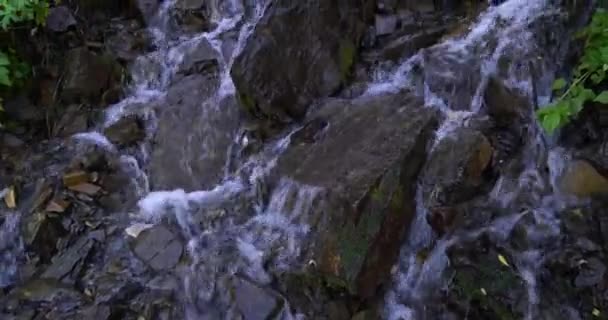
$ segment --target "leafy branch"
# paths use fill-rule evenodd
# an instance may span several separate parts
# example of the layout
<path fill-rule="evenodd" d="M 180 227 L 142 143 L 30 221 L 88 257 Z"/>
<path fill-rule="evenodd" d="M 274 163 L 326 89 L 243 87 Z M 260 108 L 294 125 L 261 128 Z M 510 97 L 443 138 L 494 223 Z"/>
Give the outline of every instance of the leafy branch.
<path fill-rule="evenodd" d="M 560 96 L 549 105 L 537 111 L 537 115 L 543 128 L 549 133 L 553 133 L 557 129 L 565 125 L 584 108 L 585 103 L 592 101 L 608 105 L 608 91 L 603 91 L 598 94 L 588 87 L 596 87 L 605 80 L 608 69 L 608 12 L 599 8 L 594 14 L 589 25 L 576 35 L 580 38 L 585 39 L 584 51 L 578 66 L 574 69 L 574 78 L 570 84 L 563 78 L 556 79 L 551 88 Z"/>

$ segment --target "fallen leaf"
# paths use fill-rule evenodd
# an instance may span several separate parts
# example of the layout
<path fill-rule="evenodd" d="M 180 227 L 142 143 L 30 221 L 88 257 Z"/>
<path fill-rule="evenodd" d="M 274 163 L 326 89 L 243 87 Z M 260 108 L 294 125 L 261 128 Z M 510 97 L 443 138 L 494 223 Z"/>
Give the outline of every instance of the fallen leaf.
<path fill-rule="evenodd" d="M 89 181 L 89 176 L 87 172 L 79 170 L 80 171 L 76 171 L 70 172 L 64 175 L 62 180 L 64 185 L 69 188 L 69 187 L 85 183 Z"/>
<path fill-rule="evenodd" d="M 4 196 L 4 200 L 6 205 L 9 209 L 13 209 L 16 208 L 17 205 L 16 200 L 16 194 L 15 190 L 13 186 L 12 186 L 10 187 L 9 187 Z"/>
<path fill-rule="evenodd" d="M 601 314 L 600 310 L 596 308 L 595 307 L 592 311 L 592 315 L 596 317 L 599 317 Z"/>
<path fill-rule="evenodd" d="M 82 183 L 80 184 L 79 184 L 68 187 L 69 190 L 85 194 L 90 196 L 94 196 L 100 192 L 102 188 L 98 186 L 90 183 Z"/>
<path fill-rule="evenodd" d="M 45 211 L 49 212 L 58 213 L 63 213 L 70 206 L 70 202 L 66 201 L 62 199 L 56 198 L 57 199 L 52 199 L 48 204 L 45 210 Z"/>
<path fill-rule="evenodd" d="M 503 255 L 499 254 L 498 257 L 499 262 L 505 266 L 507 267 L 511 267 L 510 266 L 506 259 Z"/>
<path fill-rule="evenodd" d="M 487 290 L 486 292 L 485 288 L 481 288 L 480 290 L 483 295 L 486 296 L 487 296 Z"/>

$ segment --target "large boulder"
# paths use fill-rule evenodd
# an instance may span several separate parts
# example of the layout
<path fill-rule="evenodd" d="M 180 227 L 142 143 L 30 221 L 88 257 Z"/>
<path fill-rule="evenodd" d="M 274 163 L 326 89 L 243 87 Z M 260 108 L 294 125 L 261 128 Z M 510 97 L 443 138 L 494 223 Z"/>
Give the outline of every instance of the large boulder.
<path fill-rule="evenodd" d="M 294 181 L 298 184 L 314 188 L 316 196 L 308 214 L 312 232 L 311 246 L 308 257 L 316 262 L 320 272 L 352 293 L 365 299 L 374 295 L 379 286 L 386 280 L 397 257 L 402 240 L 415 213 L 415 193 L 418 174 L 426 158 L 427 146 L 437 123 L 436 113 L 408 93 L 399 93 L 379 96 L 364 97 L 354 100 L 332 99 L 324 103 L 311 117 L 308 125 L 304 127 L 305 134 L 293 134 L 297 138 L 278 160 L 277 169 L 280 176 Z"/>
<path fill-rule="evenodd" d="M 237 102 L 233 97 L 219 98 L 213 93 L 218 90 L 220 83 L 218 74 L 208 73 L 204 75 L 193 74 L 183 78 L 170 88 L 167 99 L 167 105 L 159 110 L 158 125 L 153 141 L 154 147 L 151 156 L 150 170 L 151 184 L 154 190 L 166 190 L 181 188 L 189 191 L 210 188 L 223 178 L 228 148 L 233 142 L 238 129 L 239 121 L 239 110 Z"/>
<path fill-rule="evenodd" d="M 364 23 L 368 18 L 375 1 L 370 0 L 354 1 L 349 0 L 303 1 L 280 0 L 274 2 L 266 11 L 234 63 L 231 73 L 243 104 L 248 109 L 259 110 L 266 116 L 273 117 L 285 122 L 302 117 L 313 99 L 333 94 L 347 79 L 357 55 L 359 43 L 364 31 Z"/>

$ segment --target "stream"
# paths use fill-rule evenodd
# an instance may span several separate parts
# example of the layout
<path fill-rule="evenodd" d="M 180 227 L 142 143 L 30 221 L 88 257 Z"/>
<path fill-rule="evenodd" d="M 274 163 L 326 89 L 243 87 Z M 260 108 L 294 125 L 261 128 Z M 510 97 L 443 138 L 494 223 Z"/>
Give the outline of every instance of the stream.
<path fill-rule="evenodd" d="M 84 152 L 94 147 L 114 156 L 121 171 L 128 174 L 126 200 L 111 214 L 123 217 L 112 222 L 120 231 L 107 238 L 107 247 L 95 256 L 98 266 L 81 272 L 84 280 L 75 282 L 85 290 L 112 266 L 113 257 L 119 257 L 126 271 L 115 273 L 151 291 L 171 292 L 173 306 L 142 301 L 158 308 L 139 319 L 309 319 L 312 312 L 289 292 L 295 287 L 284 283 L 291 272 L 324 265 L 316 251 L 333 220 L 323 217 L 333 181 L 326 181 L 313 170 L 284 175 L 286 157 L 302 144 L 302 133 L 318 122 L 291 122 L 260 143 L 236 109 L 240 101 L 231 71 L 266 13 L 276 4 L 269 0 L 216 0 L 209 6 L 210 28 L 203 32 L 185 32 L 175 25 L 171 15 L 179 1 L 166 0 L 145 20 L 155 48 L 131 62 L 127 97 L 108 107 L 94 129 L 74 135 L 71 142 Z M 551 83 L 563 70 L 571 46 L 563 35 L 570 33 L 554 0 L 510 0 L 488 4 L 461 34 L 447 35 L 433 45 L 391 63 L 375 65 L 363 81 L 365 89 L 350 100 L 354 109 L 360 102 L 411 92 L 438 121 L 417 176 L 411 184 L 415 209 L 387 281 L 371 300 L 356 306 L 378 310 L 378 318 L 393 320 L 451 319 L 494 319 L 503 309 L 503 319 L 589 319 L 589 305 L 569 303 L 574 299 L 548 297 L 555 288 L 545 284 L 558 274 L 546 270 L 561 249 L 563 213 L 573 208 L 590 204 L 561 192 L 559 181 L 572 158 L 571 151 L 558 145 L 556 138 L 545 134 L 535 120 L 535 106 L 544 106 L 552 99 Z M 459 142 L 457 138 L 475 131 L 491 136 L 492 159 L 484 162 L 483 175 L 472 190 L 476 197 L 461 202 L 450 200 L 450 193 L 465 192 L 470 185 L 450 187 L 449 191 L 432 188 L 435 162 L 440 168 Z M 0 288 L 14 286 L 24 257 L 24 245 L 18 231 L 19 213 L 11 212 L 5 217 L 0 232 Z M 131 116 L 144 122 L 145 138 L 136 145 L 124 148 L 114 144 L 103 132 Z M 308 292 L 301 294 L 321 305 L 326 297 L 340 301 L 326 319 L 350 319 L 352 300 L 332 291 L 327 295 Z M 487 93 L 495 89 L 498 80 L 508 92 L 517 91 L 521 107 L 514 116 L 500 107 L 514 101 L 499 98 L 498 107 L 490 104 Z M 442 208 L 459 212 L 453 225 L 428 223 Z M 67 303 L 52 310 L 80 313 L 81 308 Z M 341 123 L 323 124 L 313 141 Z M 115 298 L 95 298 L 94 305 L 112 304 Z M 374 185 L 381 189 L 385 180 L 374 177 Z M 323 101 L 314 101 L 325 117 Z M 130 319 L 128 311 L 113 319 Z M 178 313 L 162 313 L 171 308 L 179 309 Z M 464 181 L 465 170 L 454 179 Z M 351 192 L 350 186 L 339 191 Z M 74 262 L 72 269 L 83 266 Z"/>

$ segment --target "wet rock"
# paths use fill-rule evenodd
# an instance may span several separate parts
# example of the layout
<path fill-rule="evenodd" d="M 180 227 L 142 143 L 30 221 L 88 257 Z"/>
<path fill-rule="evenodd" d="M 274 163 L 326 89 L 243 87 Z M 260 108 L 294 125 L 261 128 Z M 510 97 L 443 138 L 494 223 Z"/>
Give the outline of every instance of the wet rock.
<path fill-rule="evenodd" d="M 149 265 L 153 269 L 158 271 L 171 269 L 177 264 L 183 253 L 183 245 L 179 239 L 168 229 L 162 225 L 142 231 L 137 238 L 134 245 L 133 250 L 136 256 Z"/>
<path fill-rule="evenodd" d="M 110 142 L 120 147 L 130 146 L 144 139 L 146 134 L 145 129 L 145 125 L 140 117 L 134 115 L 124 117 L 119 120 L 104 130 L 104 134 Z"/>
<path fill-rule="evenodd" d="M 213 92 L 219 85 L 218 79 L 214 77 L 206 77 L 199 75 L 192 75 L 186 77 L 175 85 L 167 95 L 171 105 L 160 110 L 158 122 L 158 128 L 154 137 L 154 148 L 151 155 L 150 170 L 151 184 L 152 188 L 166 190 L 180 188 L 188 191 L 205 189 L 213 187 L 223 176 L 223 169 L 226 163 L 227 150 L 233 142 L 238 130 L 240 113 L 238 105 L 233 97 L 227 97 L 219 101 L 212 96 Z"/>
<path fill-rule="evenodd" d="M 524 122 L 528 112 L 531 110 L 529 101 L 527 100 L 526 96 L 514 89 L 508 87 L 498 79 L 493 77 L 488 80 L 488 82 L 484 97 L 485 106 L 488 113 L 499 125 L 507 127 L 519 122 Z"/>
<path fill-rule="evenodd" d="M 103 42 L 111 54 L 122 61 L 131 62 L 149 48 L 151 41 L 149 34 L 142 27 L 138 21 L 134 20 L 129 20 L 115 27 L 119 30 L 116 30 Z"/>
<path fill-rule="evenodd" d="M 52 259 L 52 263 L 44 272 L 40 278 L 44 278 L 60 280 L 64 280 L 64 282 L 74 284 L 77 278 L 80 274 L 82 268 L 94 244 L 93 240 L 86 236 L 83 236 L 70 247 L 59 255 Z"/>
<path fill-rule="evenodd" d="M 156 12 L 161 1 L 157 0 L 135 0 L 136 5 L 139 10 L 141 14 L 145 19 L 153 17 L 153 16 Z"/>
<path fill-rule="evenodd" d="M 485 136 L 479 132 L 465 128 L 461 128 L 442 139 L 434 149 L 425 167 L 422 179 L 423 198 L 427 207 L 453 205 L 470 199 L 475 196 L 484 182 L 484 172 L 488 167 L 492 158 L 493 148 Z"/>
<path fill-rule="evenodd" d="M 282 304 L 279 298 L 266 290 L 244 279 L 238 278 L 234 280 L 234 287 L 235 301 L 238 309 L 243 317 L 244 320 L 263 320 L 271 318 L 273 314 L 277 313 Z"/>
<path fill-rule="evenodd" d="M 87 112 L 88 113 L 92 112 L 81 105 L 70 105 L 63 111 L 60 118 L 56 124 L 54 130 L 54 134 L 63 137 L 67 137 L 79 133 L 87 131 L 89 121 Z"/>
<path fill-rule="evenodd" d="M 71 50 L 66 53 L 65 63 L 66 67 L 61 96 L 64 101 L 71 102 L 77 102 L 90 100 L 95 102 L 100 100 L 104 91 L 120 80 L 120 75 L 122 71 L 120 65 L 113 61 L 109 56 L 96 54 L 84 47 L 80 47 Z"/>
<path fill-rule="evenodd" d="M 569 164 L 568 165 L 560 179 L 559 186 L 561 187 L 561 191 L 578 197 L 588 197 L 608 194 L 608 179 L 602 175 L 589 163 L 583 160 L 576 160 Z"/>
<path fill-rule="evenodd" d="M 49 9 L 48 15 L 46 19 L 46 28 L 52 31 L 57 32 L 65 32 L 71 27 L 76 26 L 77 22 L 69 8 L 65 6 L 57 6 Z"/>
<path fill-rule="evenodd" d="M 393 33 L 397 28 L 398 19 L 396 15 L 382 15 L 376 14 L 375 19 L 375 27 L 376 35 L 379 36 L 387 35 Z"/>
<path fill-rule="evenodd" d="M 289 121 L 294 118 L 301 119 L 311 101 L 316 98 L 330 95 L 346 82 L 349 77 L 353 65 L 357 58 L 359 42 L 363 35 L 366 21 L 370 18 L 370 4 L 373 11 L 373 1 L 346 1 L 334 0 L 315 3 L 285 0 L 279 0 L 267 9 L 233 65 L 231 72 L 242 103 L 246 109 L 254 113 L 260 110 L 262 114 L 284 121 Z M 279 76 L 276 69 L 285 70 Z"/>
<path fill-rule="evenodd" d="M 364 55 L 364 59 L 371 62 L 380 61 L 394 61 L 396 62 L 409 57 L 417 53 L 420 49 L 428 47 L 438 42 L 439 39 L 445 34 L 446 28 L 442 25 L 434 27 L 430 27 L 421 31 L 408 31 L 399 33 L 392 39 L 381 45 L 379 49 L 371 52 Z"/>
<path fill-rule="evenodd" d="M 311 144 L 291 145 L 279 159 L 277 164 L 279 175 L 292 179 L 301 185 L 317 188 L 318 194 L 313 203 L 309 218 L 313 229 L 319 232 L 312 245 L 313 257 L 322 273 L 337 278 L 336 282 L 360 297 L 369 298 L 386 279 L 398 254 L 401 241 L 407 230 L 415 211 L 414 197 L 417 175 L 426 157 L 426 144 L 436 124 L 435 113 L 430 109 L 420 107 L 424 104 L 405 93 L 361 98 L 354 100 L 331 99 L 323 104 L 310 119 L 322 119 L 328 123 L 322 138 Z"/>
<path fill-rule="evenodd" d="M 207 72 L 216 73 L 219 66 L 217 61 L 218 55 L 213 47 L 206 38 L 202 38 L 199 42 L 186 50 L 182 61 L 178 69 L 177 73 L 183 75 L 188 75 L 196 73 L 202 74 Z"/>

